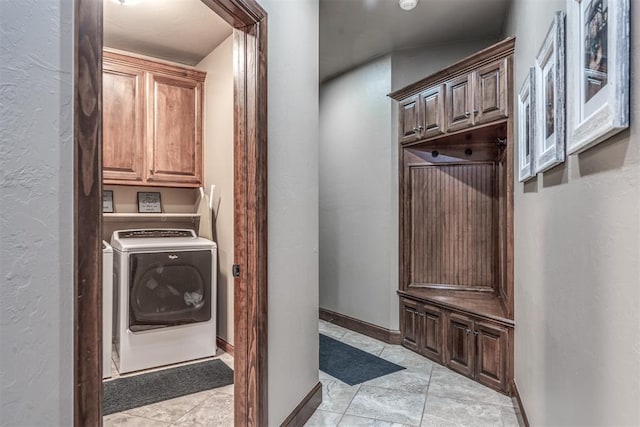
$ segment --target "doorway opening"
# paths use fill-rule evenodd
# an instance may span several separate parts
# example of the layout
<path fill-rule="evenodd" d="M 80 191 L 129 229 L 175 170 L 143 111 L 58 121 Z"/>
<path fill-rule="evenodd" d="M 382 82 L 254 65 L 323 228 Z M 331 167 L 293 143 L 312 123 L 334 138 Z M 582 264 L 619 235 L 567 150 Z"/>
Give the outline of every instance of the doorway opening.
<path fill-rule="evenodd" d="M 233 116 L 234 252 L 234 333 L 234 425 L 265 425 L 267 420 L 266 383 L 267 325 L 267 234 L 267 198 L 266 47 L 266 14 L 257 2 L 244 0 L 201 0 L 233 28 Z M 103 1 L 77 0 L 75 4 L 74 59 L 74 201 L 74 419 L 75 425 L 100 425 L 102 421 L 102 254 L 102 181 L 103 93 L 102 88 L 103 56 Z"/>

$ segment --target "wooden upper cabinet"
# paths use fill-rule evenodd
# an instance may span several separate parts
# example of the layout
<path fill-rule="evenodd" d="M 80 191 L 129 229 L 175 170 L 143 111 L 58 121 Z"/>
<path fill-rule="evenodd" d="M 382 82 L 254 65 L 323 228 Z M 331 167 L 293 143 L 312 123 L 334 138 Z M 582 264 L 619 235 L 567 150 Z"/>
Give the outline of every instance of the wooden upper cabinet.
<path fill-rule="evenodd" d="M 473 80 L 473 74 L 464 74 L 447 82 L 447 90 L 446 94 L 447 100 L 447 127 L 449 131 L 454 131 L 464 129 L 474 125 L 474 103 Z"/>
<path fill-rule="evenodd" d="M 508 59 L 506 58 L 498 62 L 492 63 L 478 69 L 475 73 L 475 86 L 476 90 L 475 99 L 475 107 L 474 111 L 478 113 L 474 121 L 478 124 L 489 122 L 507 117 L 507 75 Z"/>
<path fill-rule="evenodd" d="M 444 134 L 446 130 L 445 119 L 445 85 L 438 85 L 438 86 L 430 88 L 418 95 L 419 103 L 419 114 L 420 122 L 418 125 L 422 138 L 429 138 Z"/>
<path fill-rule="evenodd" d="M 508 117 L 509 111 L 508 92 L 512 90 L 510 77 L 515 42 L 515 38 L 508 38 L 435 73 L 389 94 L 391 98 L 399 102 L 400 143 L 406 144 L 444 137 L 451 133 L 464 131 L 476 126 L 503 120 Z"/>
<path fill-rule="evenodd" d="M 203 87 L 206 73 L 186 67 L 125 54 L 117 51 L 105 50 L 103 66 L 103 183 L 146 186 L 197 187 L 202 186 L 203 153 L 202 130 L 203 100 Z"/>
<path fill-rule="evenodd" d="M 420 139 L 419 119 L 418 113 L 419 109 L 418 98 L 417 96 L 413 96 L 400 103 L 400 114 L 399 121 L 400 139 L 401 143 L 404 143 L 416 141 Z"/>
<path fill-rule="evenodd" d="M 152 182 L 162 182 L 200 185 L 202 178 L 202 83 L 193 80 L 159 74 L 149 74 L 150 97 L 148 102 L 149 120 L 149 151 L 148 156 L 150 160 L 147 181 Z"/>
<path fill-rule="evenodd" d="M 144 87 L 144 73 L 140 70 L 133 69 L 122 65 L 105 63 L 103 71 L 103 176 L 105 181 L 120 180 L 142 182 L 144 178 L 144 104 L 145 100 Z"/>

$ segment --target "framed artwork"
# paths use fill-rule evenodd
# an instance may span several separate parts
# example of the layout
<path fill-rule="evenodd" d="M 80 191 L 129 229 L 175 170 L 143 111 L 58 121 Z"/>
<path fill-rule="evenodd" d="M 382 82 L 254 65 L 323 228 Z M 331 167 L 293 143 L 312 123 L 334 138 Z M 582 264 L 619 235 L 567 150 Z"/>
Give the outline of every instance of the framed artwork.
<path fill-rule="evenodd" d="M 162 213 L 161 204 L 161 192 L 137 192 L 138 206 L 138 213 Z"/>
<path fill-rule="evenodd" d="M 114 213 L 113 192 L 112 190 L 103 190 L 103 205 L 102 209 L 103 213 Z"/>
<path fill-rule="evenodd" d="M 629 0 L 567 0 L 567 28 L 569 84 L 568 88 L 569 110 L 567 149 L 569 154 L 581 152 L 605 140 L 629 126 Z"/>
<path fill-rule="evenodd" d="M 536 97 L 535 88 L 535 68 L 531 67 L 519 93 L 518 100 L 518 165 L 519 181 L 524 182 L 531 178 L 536 176 L 535 165 L 534 147 L 535 135 L 535 101 Z"/>
<path fill-rule="evenodd" d="M 535 71 L 535 80 L 536 96 L 535 105 L 536 129 L 535 133 L 536 139 L 534 144 L 536 173 L 543 172 L 565 161 L 565 121 L 566 117 L 565 102 L 565 16 L 563 12 L 556 12 L 554 19 L 543 44 L 536 58 Z"/>

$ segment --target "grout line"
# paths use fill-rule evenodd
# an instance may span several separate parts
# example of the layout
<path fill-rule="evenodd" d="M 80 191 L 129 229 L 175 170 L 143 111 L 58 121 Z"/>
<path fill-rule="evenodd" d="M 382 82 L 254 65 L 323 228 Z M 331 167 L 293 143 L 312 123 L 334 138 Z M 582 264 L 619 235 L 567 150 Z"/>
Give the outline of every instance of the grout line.
<path fill-rule="evenodd" d="M 425 394 L 425 402 L 423 406 L 423 409 L 421 417 L 420 425 L 422 425 L 422 424 L 426 410 L 426 405 L 429 395 L 429 390 L 431 383 L 434 367 L 433 369 L 433 365 L 430 371 L 429 380 L 427 387 L 427 390 Z"/>

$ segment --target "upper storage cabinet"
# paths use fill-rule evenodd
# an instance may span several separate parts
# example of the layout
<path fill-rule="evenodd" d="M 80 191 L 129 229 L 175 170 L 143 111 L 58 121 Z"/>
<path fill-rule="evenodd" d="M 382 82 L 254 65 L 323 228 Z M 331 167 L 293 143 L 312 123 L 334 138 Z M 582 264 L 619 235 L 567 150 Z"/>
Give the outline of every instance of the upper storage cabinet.
<path fill-rule="evenodd" d="M 145 89 L 144 72 L 121 65 L 105 62 L 103 70 L 103 177 L 105 181 L 119 180 L 141 183 L 144 178 L 144 131 L 145 119 L 144 115 Z"/>
<path fill-rule="evenodd" d="M 148 186 L 197 187 L 202 186 L 202 141 L 203 87 L 206 74 L 191 68 L 179 66 L 105 50 L 104 54 L 103 75 L 103 173 L 104 183 Z"/>
<path fill-rule="evenodd" d="M 513 38 L 491 47 L 461 61 L 435 74 L 388 95 L 399 102 L 399 140 L 401 144 L 414 143 L 442 137 L 454 133 L 467 130 L 480 125 L 505 120 L 508 114 L 508 69 L 511 65 L 513 49 Z"/>
<path fill-rule="evenodd" d="M 401 143 L 407 143 L 438 136 L 444 134 L 445 129 L 444 104 L 444 85 L 439 85 L 427 89 L 416 95 L 410 97 L 400 102 L 400 110 L 399 114 L 400 122 L 400 139 Z"/>

